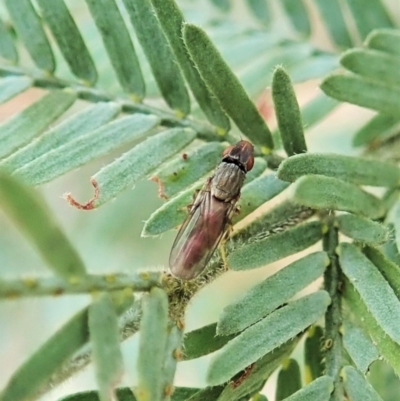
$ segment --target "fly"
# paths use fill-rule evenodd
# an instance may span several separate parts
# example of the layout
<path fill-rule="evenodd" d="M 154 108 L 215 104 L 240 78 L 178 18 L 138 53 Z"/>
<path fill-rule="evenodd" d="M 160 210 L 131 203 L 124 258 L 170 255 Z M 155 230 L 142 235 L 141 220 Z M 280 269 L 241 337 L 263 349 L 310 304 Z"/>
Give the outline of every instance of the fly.
<path fill-rule="evenodd" d="M 225 233 L 235 211 L 235 206 L 240 197 L 240 192 L 244 182 L 247 172 L 252 169 L 254 162 L 254 147 L 250 142 L 242 140 L 224 150 L 221 163 L 217 167 L 213 176 L 209 177 L 203 187 L 197 195 L 186 219 L 179 231 L 172 247 L 169 260 L 170 269 L 173 275 L 184 280 L 191 280 L 200 274 L 206 266 Z"/>

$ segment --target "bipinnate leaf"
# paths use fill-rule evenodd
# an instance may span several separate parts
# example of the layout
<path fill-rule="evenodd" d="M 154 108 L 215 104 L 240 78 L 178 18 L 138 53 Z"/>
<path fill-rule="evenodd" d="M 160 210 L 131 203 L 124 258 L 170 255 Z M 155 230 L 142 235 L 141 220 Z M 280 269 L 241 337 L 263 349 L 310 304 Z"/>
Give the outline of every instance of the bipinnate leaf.
<path fill-rule="evenodd" d="M 43 201 L 33 189 L 27 187 L 3 172 L 0 172 L 0 208 L 19 226 L 21 230 L 30 240 L 55 274 L 73 282 L 85 277 L 86 273 L 84 265 L 78 254 L 57 224 L 54 220 Z"/>
<path fill-rule="evenodd" d="M 207 380 L 209 384 L 214 385 L 224 383 L 234 375 L 295 336 L 304 330 L 318 319 L 323 314 L 330 303 L 330 296 L 324 291 L 319 291 L 290 303 L 277 310 L 247 329 L 232 340 L 223 348 L 211 362 L 209 368 L 207 375 Z"/>
<path fill-rule="evenodd" d="M 340 231 L 345 235 L 353 239 L 358 242 L 364 243 L 370 245 L 376 245 L 380 244 L 384 242 L 388 239 L 388 231 L 386 227 L 381 224 L 360 216 L 351 214 L 342 214 L 344 215 L 337 216 L 336 220 Z"/>
<path fill-rule="evenodd" d="M 305 249 L 311 246 L 322 238 L 322 224 L 318 221 L 305 223 L 254 242 L 250 242 L 235 250 L 228 256 L 228 265 L 233 270 L 245 270 L 257 268 L 276 261 Z"/>
<path fill-rule="evenodd" d="M 147 139 L 102 169 L 92 177 L 91 182 L 95 190 L 95 196 L 85 204 L 80 204 L 69 194 L 66 195 L 67 201 L 77 208 L 88 210 L 98 207 L 117 196 L 121 192 L 149 174 L 156 168 L 173 155 L 194 140 L 196 134 L 193 130 L 185 128 L 171 128 Z"/>
<path fill-rule="evenodd" d="M 341 371 L 341 377 L 343 378 L 344 388 L 348 397 L 352 401 L 383 401 L 379 395 L 373 388 L 364 375 L 352 366 L 345 366 Z"/>
<path fill-rule="evenodd" d="M 349 320 L 345 319 L 342 332 L 343 344 L 351 358 L 360 372 L 366 374 L 372 362 L 373 362 L 379 358 L 379 352 L 368 335 L 364 331 Z"/>
<path fill-rule="evenodd" d="M 390 338 L 400 344 L 400 302 L 389 284 L 378 270 L 361 251 L 355 245 L 347 243 L 341 243 L 338 250 L 340 264 L 344 273 L 353 285 L 373 317 Z"/>
<path fill-rule="evenodd" d="M 200 74 L 223 108 L 236 124 L 241 131 L 256 145 L 260 145 L 264 153 L 269 154 L 273 147 L 273 142 L 271 133 L 264 120 L 246 93 L 240 82 L 228 66 L 203 30 L 194 25 L 187 23 L 183 25 L 183 38 L 190 55 L 199 70 Z"/>
<path fill-rule="evenodd" d="M 318 209 L 328 209 L 346 211 L 367 216 L 371 218 L 379 218 L 384 214 L 385 210 L 383 202 L 374 196 L 364 191 L 355 185 L 338 179 L 324 176 L 312 175 L 309 175 L 299 178 L 292 187 L 292 192 L 293 200 L 302 205 Z"/>
<path fill-rule="evenodd" d="M 8 76 L 10 77 L 5 77 L 0 80 L 0 103 L 3 103 L 17 95 L 32 86 L 33 82 L 31 78 L 24 76 L 18 77 Z"/>
<path fill-rule="evenodd" d="M 164 399 L 163 376 L 163 366 L 168 334 L 168 300 L 165 291 L 159 288 L 153 288 L 149 293 L 144 295 L 142 299 L 142 307 L 143 313 L 140 325 L 139 350 L 137 365 L 138 384 L 134 390 L 134 392 L 138 401 L 160 401 Z"/>
<path fill-rule="evenodd" d="M 0 125 L 0 140 L 1 144 L 0 153 L 0 158 L 3 158 L 27 143 L 46 128 L 72 105 L 76 99 L 76 94 L 72 92 L 53 90 L 43 97 L 20 112 L 14 115 Z"/>
<path fill-rule="evenodd" d="M 365 41 L 365 45 L 372 49 L 374 49 L 393 54 L 394 55 L 400 55 L 400 31 L 395 29 L 384 29 L 377 29 L 369 33 Z"/>
<path fill-rule="evenodd" d="M 182 26 L 184 22 L 184 18 L 181 11 L 174 0 L 151 0 L 159 21 L 173 51 L 181 69 L 185 77 L 198 104 L 205 114 L 210 123 L 217 127 L 218 133 L 225 134 L 230 128 L 230 123 L 229 119 L 221 107 L 218 101 L 207 87 L 200 75 L 195 65 L 192 61 L 187 51 L 182 38 Z"/>
<path fill-rule="evenodd" d="M 277 67 L 273 73 L 272 84 L 272 93 L 279 130 L 283 146 L 288 156 L 306 152 L 307 148 L 306 142 L 304 137 L 303 124 L 297 99 L 289 77 L 285 70 L 281 67 Z"/>
<path fill-rule="evenodd" d="M 153 115 L 136 114 L 128 116 L 117 119 L 94 130 L 78 137 L 73 140 L 45 153 L 41 156 L 18 169 L 14 173 L 25 182 L 34 185 L 39 185 L 47 182 L 83 165 L 88 162 L 106 154 L 112 150 L 120 147 L 130 142 L 143 136 L 158 125 L 159 119 Z"/>
<path fill-rule="evenodd" d="M 65 0 L 38 0 L 38 4 L 40 8 L 41 15 L 51 30 L 52 34 L 58 45 L 73 74 L 90 84 L 94 84 L 97 79 L 97 72 L 89 51 L 84 42 L 81 34 L 64 1 Z"/>
<path fill-rule="evenodd" d="M 301 377 L 300 368 L 298 363 L 295 359 L 289 358 L 284 361 L 278 374 L 276 391 L 275 396 L 275 401 L 281 401 L 285 399 L 293 394 L 301 388 Z"/>
<path fill-rule="evenodd" d="M 315 252 L 300 259 L 292 263 L 248 290 L 242 297 L 225 307 L 221 314 L 218 322 L 217 333 L 224 336 L 241 331 L 255 323 L 267 315 L 286 302 L 297 293 L 321 276 L 329 262 L 326 252 Z"/>
<path fill-rule="evenodd" d="M 162 95 L 166 102 L 176 113 L 180 117 L 187 115 L 190 111 L 190 99 L 180 70 L 174 55 L 155 13 L 150 0 L 123 0 L 124 5 L 137 37 L 146 56 L 155 79 Z"/>
<path fill-rule="evenodd" d="M 95 130 L 115 117 L 120 112 L 121 108 L 117 103 L 109 102 L 99 102 L 67 118 L 60 123 L 51 128 L 28 144 L 1 161 L 0 166 L 5 168 L 9 171 L 13 171 L 49 152 L 90 132 Z"/>
<path fill-rule="evenodd" d="M 100 32 L 105 47 L 109 56 L 109 59 L 114 68 L 119 82 L 123 89 L 133 97 L 137 101 L 141 101 L 145 95 L 145 85 L 136 53 L 128 31 L 115 0 L 86 0 L 86 3 Z"/>
<path fill-rule="evenodd" d="M 398 187 L 400 180 L 400 168 L 395 165 L 381 161 L 349 156 L 334 154 L 327 154 L 309 153 L 292 156 L 281 163 L 278 170 L 278 177 L 282 180 L 292 182 L 303 176 L 313 174 L 336 178 L 359 185 Z"/>
<path fill-rule="evenodd" d="M 323 346 L 324 332 L 321 326 L 317 325 L 312 325 L 309 330 L 308 330 L 304 345 L 304 375 L 305 383 L 308 384 L 323 375 L 325 367 L 324 364 L 324 357 Z"/>
<path fill-rule="evenodd" d="M 89 307 L 88 322 L 88 326 L 92 348 L 96 379 L 99 392 L 100 401 L 109 401 L 115 397 L 115 388 L 122 378 L 123 370 L 124 372 L 122 355 L 120 347 L 120 340 L 117 316 L 115 308 L 108 293 L 103 293 L 97 296 Z"/>
<path fill-rule="evenodd" d="M 315 380 L 292 395 L 283 401 L 330 401 L 330 396 L 334 388 L 333 381 L 330 376 L 325 375 Z"/>

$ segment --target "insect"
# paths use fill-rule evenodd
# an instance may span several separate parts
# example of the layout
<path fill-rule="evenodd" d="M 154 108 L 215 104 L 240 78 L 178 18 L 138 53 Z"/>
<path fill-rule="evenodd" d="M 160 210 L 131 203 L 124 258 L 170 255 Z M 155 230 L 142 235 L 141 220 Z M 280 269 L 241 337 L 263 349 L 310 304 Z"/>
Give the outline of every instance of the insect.
<path fill-rule="evenodd" d="M 222 155 L 222 160 L 217 167 L 213 176 L 209 177 L 203 187 L 197 195 L 190 209 L 189 214 L 179 231 L 172 247 L 169 260 L 170 269 L 173 275 L 184 280 L 191 280 L 201 273 L 207 264 L 224 235 L 229 225 L 236 208 L 235 206 L 240 197 L 240 192 L 247 173 L 252 169 L 254 162 L 254 147 L 250 142 L 242 140 L 235 144 L 225 149 Z"/>

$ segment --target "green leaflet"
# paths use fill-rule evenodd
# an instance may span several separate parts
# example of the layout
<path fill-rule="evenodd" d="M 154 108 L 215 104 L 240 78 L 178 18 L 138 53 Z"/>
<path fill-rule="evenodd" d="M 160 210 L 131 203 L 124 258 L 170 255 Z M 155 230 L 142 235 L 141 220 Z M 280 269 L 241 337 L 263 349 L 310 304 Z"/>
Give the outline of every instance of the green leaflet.
<path fill-rule="evenodd" d="M 324 362 L 324 353 L 322 349 L 323 346 L 324 332 L 321 326 L 314 325 L 308 330 L 304 345 L 304 375 L 305 383 L 308 384 L 323 375 L 325 369 Z"/>
<path fill-rule="evenodd" d="M 266 25 L 269 25 L 271 21 L 272 14 L 270 9 L 270 5 L 267 1 L 253 0 L 247 0 L 246 2 L 248 7 L 252 13 L 254 17 L 258 19 L 261 22 Z"/>
<path fill-rule="evenodd" d="M 249 98 L 238 79 L 232 72 L 214 46 L 204 31 L 192 24 L 183 24 L 183 37 L 187 48 L 202 77 L 208 86 L 219 101 L 223 108 L 236 124 L 241 131 L 256 145 L 260 145 L 264 153 L 269 154 L 273 147 L 273 142 L 271 132 L 255 106 Z"/>
<path fill-rule="evenodd" d="M 0 166 L 5 168 L 10 171 L 13 171 L 49 152 L 79 137 L 100 127 L 115 117 L 119 113 L 121 108 L 118 104 L 111 102 L 100 102 L 89 107 L 78 113 L 74 114 L 36 138 L 28 144 L 1 161 Z"/>
<path fill-rule="evenodd" d="M 292 182 L 305 175 L 314 174 L 337 178 L 360 185 L 396 187 L 400 184 L 400 168 L 392 164 L 370 159 L 334 154 L 307 153 L 293 156 L 283 161 L 280 165 L 278 171 L 278 176 L 281 180 Z"/>
<path fill-rule="evenodd" d="M 297 102 L 296 96 L 289 77 L 282 67 L 277 67 L 273 73 L 272 86 L 272 94 L 275 107 L 275 113 L 277 118 L 279 130 L 284 148 L 288 156 L 306 152 L 307 148 L 304 136 L 302 119 L 301 118 L 299 106 Z"/>
<path fill-rule="evenodd" d="M 0 56 L 14 64 L 18 62 L 18 54 L 14 44 L 13 39 L 9 30 L 6 26 L 2 19 L 0 19 Z"/>
<path fill-rule="evenodd" d="M 97 79 L 97 72 L 94 63 L 75 22 L 70 13 L 63 0 L 37 0 L 43 17 L 50 29 L 65 59 L 69 65 L 71 70 L 74 75 L 90 84 L 94 84 Z"/>
<path fill-rule="evenodd" d="M 33 6 L 30 0 L 23 0 L 16 2 L 13 0 L 5 0 L 5 4 L 9 13 L 15 29 L 19 37 L 24 44 L 26 49 L 37 67 L 51 73 L 55 71 L 55 63 L 53 53 L 50 45 L 43 28 L 42 23 Z"/>
<path fill-rule="evenodd" d="M 275 401 L 281 401 L 285 399 L 293 394 L 301 388 L 301 376 L 300 369 L 299 365 L 295 359 L 290 358 L 283 362 L 281 369 L 278 374 L 276 391 L 275 396 Z"/>
<path fill-rule="evenodd" d="M 139 352 L 137 366 L 138 383 L 134 391 L 138 401 L 160 401 L 164 399 L 163 395 L 164 391 L 163 384 L 163 365 L 167 343 L 168 331 L 168 301 L 166 293 L 161 289 L 157 288 L 153 288 L 149 294 L 145 294 L 142 299 L 142 307 L 143 313 L 140 325 Z"/>
<path fill-rule="evenodd" d="M 290 19 L 292 24 L 297 31 L 303 35 L 306 36 L 310 35 L 311 31 L 311 27 L 308 15 L 308 13 L 302 0 L 283 0 L 281 3 Z"/>
<path fill-rule="evenodd" d="M 0 175 L 0 206 L 3 210 L 20 228 L 35 246 L 41 255 L 55 274 L 68 280 L 76 281 L 82 278 L 86 275 L 84 264 L 71 244 L 52 217 L 43 201 L 34 190 L 26 187 L 3 172 Z"/>
<path fill-rule="evenodd" d="M 321 276 L 329 262 L 329 260 L 325 252 L 316 252 L 294 262 L 256 285 L 246 292 L 242 297 L 225 307 L 219 318 L 217 333 L 224 336 L 233 333 L 239 332 L 250 326 L 266 316 L 280 306 L 286 302 L 297 293 Z"/>
<path fill-rule="evenodd" d="M 394 205 L 391 211 L 391 219 L 392 219 L 395 232 L 395 241 L 397 248 L 398 252 L 400 249 L 400 201 L 398 200 Z"/>
<path fill-rule="evenodd" d="M 376 268 L 356 246 L 346 243 L 341 243 L 338 250 L 340 264 L 344 273 L 353 285 L 373 317 L 390 338 L 400 344 L 400 302 L 394 293 L 393 290 L 385 279 Z"/>
<path fill-rule="evenodd" d="M 13 172 L 24 181 L 32 185 L 39 185 L 56 178 L 80 166 L 130 142 L 145 135 L 151 130 L 158 125 L 159 120 L 155 115 L 134 114 L 134 115 L 123 117 L 115 120 L 96 129 L 78 137 L 46 153 Z"/>
<path fill-rule="evenodd" d="M 99 397 L 101 401 L 108 401 L 110 398 L 110 394 L 114 394 L 115 388 L 121 380 L 124 371 L 122 355 L 120 347 L 120 337 L 116 310 L 108 293 L 104 293 L 94 298 L 93 303 L 89 306 L 88 321 L 88 329 L 89 329 L 97 384 L 99 391 Z"/>
<path fill-rule="evenodd" d="M 72 105 L 76 99 L 76 94 L 72 92 L 53 90 L 43 97 L 20 112 L 14 115 L 0 125 L 0 158 L 8 155 L 27 143 L 46 128 Z"/>
<path fill-rule="evenodd" d="M 372 49 L 380 50 L 386 52 L 396 55 L 400 55 L 400 31 L 393 29 L 378 29 L 369 33 L 365 41 L 365 45 Z"/>
<path fill-rule="evenodd" d="M 381 200 L 354 185 L 338 179 L 329 177 L 314 175 L 307 175 L 298 179 L 292 187 L 293 200 L 305 206 L 320 209 L 329 209 L 346 211 L 367 216 L 371 218 L 379 218 L 385 213 L 384 205 Z"/>
<path fill-rule="evenodd" d="M 392 84 L 395 86 L 400 86 L 400 70 L 398 67 L 400 63 L 400 56 L 396 56 L 379 51 L 370 49 L 356 49 L 347 50 L 341 57 L 341 64 L 350 71 L 371 80 L 379 82 L 382 81 L 382 77 L 384 77 L 384 82 L 388 85 Z"/>
<path fill-rule="evenodd" d="M 332 378 L 326 375 L 317 379 L 312 382 L 289 397 L 284 400 L 287 401 L 330 401 L 330 396 L 334 388 Z"/>
<path fill-rule="evenodd" d="M 276 261 L 305 249 L 312 245 L 322 238 L 322 227 L 321 222 L 317 221 L 311 222 L 299 225 L 255 242 L 251 242 L 244 245 L 231 253 L 228 258 L 228 265 L 233 270 L 244 270 L 257 268 Z"/>
<path fill-rule="evenodd" d="M 190 110 L 190 99 L 180 70 L 177 64 L 171 48 L 156 16 L 150 0 L 123 0 L 125 7 L 142 48 L 148 60 L 153 74 L 159 88 L 167 104 L 176 112 L 180 118 L 188 114 Z"/>
<path fill-rule="evenodd" d="M 371 364 L 379 358 L 379 351 L 365 332 L 349 320 L 345 318 L 344 322 L 342 335 L 343 337 L 343 344 L 358 369 L 365 374 L 367 373 Z"/>
<path fill-rule="evenodd" d="M 351 103 L 378 111 L 384 113 L 397 115 L 400 105 L 400 88 L 392 86 L 386 85 L 384 81 L 377 82 L 355 75 L 336 73 L 325 78 L 320 87 L 328 95 L 338 100 Z"/>
<path fill-rule="evenodd" d="M 390 18 L 384 6 L 380 0 L 373 0 L 369 1 L 367 9 L 363 3 L 358 0 L 346 0 L 354 19 L 362 40 L 374 29 L 378 28 L 387 27 L 392 27 L 393 23 Z"/>
<path fill-rule="evenodd" d="M 197 329 L 185 334 L 184 339 L 183 348 L 184 356 L 184 360 L 188 360 L 195 359 L 208 354 L 214 352 L 224 346 L 230 340 L 235 337 L 232 335 L 227 336 L 217 335 L 216 328 L 218 324 L 214 323 L 211 324 Z"/>
<path fill-rule="evenodd" d="M 351 401 L 383 401 L 382 399 L 369 383 L 363 374 L 353 367 L 351 366 L 345 366 L 341 371 L 341 375 L 343 379 L 344 387 L 347 394 Z"/>
<path fill-rule="evenodd" d="M 98 29 L 99 29 L 105 47 L 109 56 L 110 61 L 113 66 L 120 84 L 124 90 L 132 96 L 137 101 L 141 101 L 145 95 L 145 85 L 137 56 L 129 34 L 115 0 L 85 0 L 88 6 Z"/>
<path fill-rule="evenodd" d="M 228 118 L 218 102 L 207 87 L 205 83 L 201 78 L 199 73 L 196 67 L 190 58 L 185 47 L 182 37 L 181 29 L 184 22 L 184 18 L 180 10 L 174 0 L 151 0 L 159 21 L 185 77 L 198 104 L 205 114 L 210 123 L 217 127 L 218 131 L 223 134 L 230 130 L 230 122 Z"/>
<path fill-rule="evenodd" d="M 214 385 L 223 383 L 231 378 L 234 375 L 295 336 L 317 320 L 325 311 L 330 302 L 329 295 L 324 291 L 319 291 L 288 304 L 277 310 L 262 320 L 247 329 L 232 340 L 225 346 L 211 362 L 208 370 L 207 379 L 208 383 Z"/>
<path fill-rule="evenodd" d="M 231 0 L 210 0 L 212 3 L 222 11 L 224 12 L 228 12 L 230 10 L 231 6 Z"/>
<path fill-rule="evenodd" d="M 91 178 L 91 182 L 95 189 L 95 197 L 83 205 L 74 200 L 71 195 L 67 195 L 67 200 L 74 206 L 87 210 L 98 207 L 117 196 L 120 192 L 131 186 L 137 181 L 143 178 L 170 157 L 194 140 L 196 133 L 190 129 L 180 128 L 174 128 L 162 132 L 145 140 L 107 166 L 103 168 Z M 158 149 L 163 149 L 162 154 Z"/>
<path fill-rule="evenodd" d="M 363 217 L 351 214 L 342 214 L 344 215 L 337 216 L 336 220 L 340 231 L 347 236 L 354 239 L 356 241 L 364 243 L 370 245 L 377 245 L 387 241 L 388 237 L 388 231 L 386 227 L 379 223 L 370 220 Z"/>
<path fill-rule="evenodd" d="M 11 77 L 5 77 L 0 80 L 0 103 L 3 103 L 11 99 L 15 96 L 32 86 L 33 83 L 31 78 L 23 76 L 17 77 L 9 76 Z M 0 46 L 1 44 L 1 31 L 0 33 Z"/>

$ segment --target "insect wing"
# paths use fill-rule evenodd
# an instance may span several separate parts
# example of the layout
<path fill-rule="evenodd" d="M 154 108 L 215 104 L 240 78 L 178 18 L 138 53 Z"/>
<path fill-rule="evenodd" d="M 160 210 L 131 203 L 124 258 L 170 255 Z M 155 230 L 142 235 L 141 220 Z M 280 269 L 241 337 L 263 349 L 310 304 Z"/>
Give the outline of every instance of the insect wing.
<path fill-rule="evenodd" d="M 214 198 L 209 190 L 205 189 L 200 192 L 190 213 L 180 230 L 172 248 L 169 261 L 171 272 L 179 278 L 187 280 L 192 279 L 198 275 L 206 266 L 223 236 L 231 215 L 234 209 L 234 204 L 220 201 Z"/>

